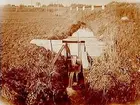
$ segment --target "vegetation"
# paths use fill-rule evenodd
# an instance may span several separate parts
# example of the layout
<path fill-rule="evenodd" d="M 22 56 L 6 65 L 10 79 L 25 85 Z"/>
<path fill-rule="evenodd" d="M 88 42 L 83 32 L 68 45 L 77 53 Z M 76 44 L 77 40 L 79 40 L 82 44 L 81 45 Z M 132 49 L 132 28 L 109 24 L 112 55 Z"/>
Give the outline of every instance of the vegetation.
<path fill-rule="evenodd" d="M 56 63 L 54 67 L 54 69 L 50 68 L 50 60 L 51 62 L 53 56 L 51 51 L 47 51 L 45 48 L 41 48 L 34 46 L 33 45 L 31 50 L 27 49 L 28 51 L 23 55 L 27 55 L 24 58 L 25 61 L 26 59 L 26 64 L 22 64 L 21 66 L 11 67 L 10 69 L 9 65 L 6 64 L 2 65 L 2 91 L 1 89 L 2 96 L 9 100 L 11 100 L 16 105 L 31 105 L 46 104 L 53 105 L 58 104 L 56 105 L 61 105 L 64 103 L 68 102 L 68 96 L 67 98 L 66 88 L 68 85 L 68 77 L 65 62 L 64 57 L 60 57 Z"/>
<path fill-rule="evenodd" d="M 41 6 L 41 3 L 40 2 L 36 2 L 36 6 L 39 7 Z"/>
<path fill-rule="evenodd" d="M 105 42 L 106 42 L 107 48 L 106 52 L 100 57 L 94 60 L 94 63 L 92 67 L 93 68 L 87 77 L 88 85 L 86 90 L 88 103 L 89 104 L 99 105 L 102 104 L 102 105 L 107 104 L 111 102 L 122 103 L 131 102 L 135 100 L 140 96 L 139 92 L 140 92 L 139 84 L 140 82 L 139 78 L 140 74 L 138 71 L 139 70 L 140 58 L 139 59 L 140 49 L 139 44 L 140 40 L 139 33 L 138 29 L 140 25 L 139 22 L 139 14 L 140 14 L 139 10 L 135 4 L 113 2 L 113 3 L 109 4 L 104 12 L 99 13 L 95 16 L 99 18 L 92 18 L 92 14 L 91 17 L 87 17 L 92 20 L 89 23 L 89 25 L 96 35 L 100 38 Z M 125 16 L 129 18 L 129 20 L 127 21 L 120 19 L 124 16 Z M 96 28 L 97 26 L 98 24 L 98 28 Z M 103 101 L 98 101 L 101 100 Z"/>
<path fill-rule="evenodd" d="M 71 7 L 76 8 L 77 7 L 82 8 L 84 6 L 87 8 L 91 8 L 91 5 L 79 4 L 71 4 Z"/>
<path fill-rule="evenodd" d="M 64 7 L 64 5 L 60 4 L 50 4 L 46 7 Z"/>
<path fill-rule="evenodd" d="M 55 65 L 54 73 L 49 67 L 50 63 L 50 59 L 55 55 L 43 48 L 37 47 L 28 43 L 34 38 L 45 39 L 62 39 L 72 35 L 75 31 L 79 29 L 80 25 L 86 23 L 87 27 L 89 27 L 99 39 L 105 42 L 107 47 L 104 54 L 98 58 L 94 58 L 94 63 L 92 66 L 92 70 L 87 73 L 86 80 L 86 88 L 82 91 L 84 98 L 82 97 L 88 105 L 106 105 L 113 102 L 120 103 L 125 103 L 129 102 L 134 101 L 140 96 L 140 75 L 139 71 L 140 59 L 140 38 L 139 34 L 140 20 L 140 8 L 135 4 L 121 3 L 113 2 L 108 4 L 105 10 L 101 11 L 88 11 L 84 12 L 82 11 L 70 13 L 68 10 L 61 10 L 61 14 L 63 15 L 57 16 L 54 14 L 57 12 L 51 9 L 51 12 L 47 11 L 47 13 L 36 12 L 37 10 L 33 13 L 12 13 L 2 15 L 4 18 L 2 22 L 1 30 L 2 40 L 1 38 L 2 48 L 2 52 L 1 56 L 2 60 L 1 68 L 2 72 L 2 95 L 6 98 L 15 102 L 15 104 L 20 105 L 20 103 L 27 105 L 42 105 L 47 104 L 51 105 L 55 104 L 62 105 L 69 104 L 68 96 L 66 92 L 67 82 L 68 76 L 65 70 L 65 58 L 62 56 L 60 57 Z M 127 17 L 127 20 L 122 20 L 122 17 Z M 53 74 L 50 77 L 50 72 Z M 66 100 L 67 102 L 63 101 Z"/>

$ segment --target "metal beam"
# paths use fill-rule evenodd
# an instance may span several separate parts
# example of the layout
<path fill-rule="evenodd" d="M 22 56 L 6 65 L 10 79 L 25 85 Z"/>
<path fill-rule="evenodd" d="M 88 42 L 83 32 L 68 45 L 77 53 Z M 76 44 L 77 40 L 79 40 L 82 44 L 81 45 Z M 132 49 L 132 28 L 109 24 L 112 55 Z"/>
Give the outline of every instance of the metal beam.
<path fill-rule="evenodd" d="M 63 40 L 62 43 L 85 43 L 85 41 L 69 41 Z"/>

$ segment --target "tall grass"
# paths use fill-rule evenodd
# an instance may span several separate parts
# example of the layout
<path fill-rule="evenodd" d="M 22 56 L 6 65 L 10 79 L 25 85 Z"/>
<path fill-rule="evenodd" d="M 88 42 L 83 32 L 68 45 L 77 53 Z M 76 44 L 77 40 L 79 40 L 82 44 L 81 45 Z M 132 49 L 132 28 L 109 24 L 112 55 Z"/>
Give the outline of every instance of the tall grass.
<path fill-rule="evenodd" d="M 53 71 L 50 67 L 51 60 L 54 56 L 51 51 L 47 51 L 45 48 L 41 48 L 36 46 L 32 46 L 31 48 L 27 49 L 26 48 L 27 52 L 24 52 L 24 57 L 21 65 L 17 62 L 12 63 L 12 66 L 8 64 L 5 62 L 3 62 L 1 67 L 2 69 L 2 84 L 1 95 L 8 100 L 12 101 L 15 105 L 36 105 L 43 104 L 41 105 L 47 104 L 52 105 L 56 104 L 61 105 L 66 104 L 68 101 L 67 93 L 66 92 L 66 88 L 68 85 L 68 77 L 64 57 L 59 58 L 54 66 L 54 72 L 52 72 Z M 52 71 L 50 75 L 49 71 Z"/>
<path fill-rule="evenodd" d="M 136 100 L 139 96 L 140 89 L 139 86 L 140 80 L 138 80 L 138 75 L 140 75 L 138 72 L 139 68 L 140 61 L 140 45 L 140 39 L 139 32 L 138 30 L 140 25 L 139 22 L 139 15 L 140 11 L 139 10 L 136 6 L 135 4 L 113 2 L 113 3 L 109 4 L 104 12 L 100 13 L 100 17 L 96 19 L 96 18 L 88 25 L 91 25 L 92 29 L 96 34 L 98 36 L 102 36 L 102 41 L 103 39 L 106 43 L 106 50 L 104 54 L 100 57 L 95 60 L 94 61 L 94 65 L 93 63 L 92 69 L 87 77 L 88 83 L 87 89 L 86 89 L 88 104 L 100 105 L 102 104 L 103 105 L 107 104 L 111 102 L 124 103 Z M 127 16 L 129 19 L 129 21 L 124 21 L 120 19 L 124 16 Z M 99 28 L 94 30 L 94 26 L 91 23 L 97 23 Z M 105 27 L 104 29 L 102 28 Z"/>

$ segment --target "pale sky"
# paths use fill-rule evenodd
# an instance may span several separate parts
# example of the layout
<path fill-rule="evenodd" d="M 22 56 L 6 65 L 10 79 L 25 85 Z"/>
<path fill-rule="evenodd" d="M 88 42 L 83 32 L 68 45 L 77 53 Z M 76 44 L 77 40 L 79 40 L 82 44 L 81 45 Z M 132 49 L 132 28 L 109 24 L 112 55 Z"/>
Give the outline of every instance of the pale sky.
<path fill-rule="evenodd" d="M 89 4 L 97 5 L 106 4 L 112 1 L 119 1 L 134 2 L 140 2 L 140 0 L 0 0 L 0 5 L 9 4 L 17 4 L 15 5 L 24 4 L 28 4 L 28 5 L 32 3 L 33 4 L 34 4 L 35 6 L 36 2 L 41 2 L 41 4 L 46 4 L 46 5 L 50 3 L 61 3 L 65 5 L 68 5 L 74 3 Z"/>

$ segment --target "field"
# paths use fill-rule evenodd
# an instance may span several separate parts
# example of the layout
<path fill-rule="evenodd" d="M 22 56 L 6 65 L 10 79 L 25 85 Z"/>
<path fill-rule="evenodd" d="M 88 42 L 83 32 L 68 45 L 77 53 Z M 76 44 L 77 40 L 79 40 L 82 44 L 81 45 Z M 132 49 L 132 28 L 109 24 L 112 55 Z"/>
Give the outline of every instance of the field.
<path fill-rule="evenodd" d="M 52 101 L 55 101 L 51 98 L 43 100 L 46 95 L 51 96 L 52 95 L 51 91 L 56 81 L 52 81 L 51 84 L 46 81 L 50 80 L 48 73 L 51 69 L 50 67 L 49 69 L 50 59 L 55 56 L 50 52 L 43 49 L 30 44 L 31 40 L 36 38 L 43 39 L 61 39 L 65 38 L 69 36 L 79 28 L 82 22 L 86 23 L 87 27 L 91 29 L 97 37 L 99 39 L 105 42 L 107 47 L 105 54 L 98 58 L 96 58 L 91 71 L 87 75 L 87 82 L 85 88 L 80 93 L 81 97 L 86 100 L 82 103 L 89 105 L 105 105 L 111 103 L 118 103 L 125 104 L 128 102 L 133 102 L 139 98 L 140 94 L 140 77 L 140 72 L 139 74 L 140 66 L 140 38 L 139 33 L 140 21 L 140 10 L 139 5 L 134 4 L 111 2 L 113 3 L 108 4 L 105 10 L 96 10 L 92 11 L 90 10 L 82 11 L 68 10 L 68 8 L 62 8 L 58 11 L 56 8 L 54 11 L 43 11 L 31 12 L 27 11 L 21 12 L 22 11 L 14 12 L 5 12 L 5 11 L 0 14 L 0 23 L 1 49 L 1 53 L 2 85 L 2 89 L 8 92 L 3 96 L 12 101 L 21 101 L 14 104 L 20 105 L 18 104 L 21 103 L 27 105 L 34 105 L 39 104 L 43 105 L 48 102 L 53 105 Z M 57 79 L 59 78 L 58 84 L 56 86 L 56 90 L 59 90 L 55 102 L 59 105 L 63 104 L 57 101 L 61 99 L 60 94 L 62 95 L 62 100 L 65 99 L 68 101 L 64 104 L 68 104 L 69 100 L 66 94 L 66 89 L 67 85 L 65 81 L 67 80 L 67 76 L 66 72 L 61 72 L 61 70 L 65 70 L 64 59 L 65 58 L 61 57 L 56 65 L 56 70 L 63 78 L 60 79 L 55 73 L 53 78 Z M 75 103 L 72 99 L 73 105 L 79 104 L 80 103 Z M 122 17 L 127 17 L 127 19 L 123 21 Z M 7 90 L 14 90 L 11 93 Z M 39 96 L 42 94 L 43 89 L 43 96 Z M 7 96 L 8 93 L 11 96 Z M 38 97 L 40 97 L 38 101 Z M 25 89 L 21 88 L 24 87 Z"/>
<path fill-rule="evenodd" d="M 65 25 L 70 25 L 66 23 L 68 22 L 64 22 L 65 20 L 68 21 L 65 17 L 60 18 L 50 13 L 36 13 L 20 12 L 18 13 L 15 12 L 11 13 L 5 13 L 3 14 L 4 19 L 2 21 L 2 30 L 1 34 L 3 39 L 2 41 L 3 51 L 7 52 L 5 56 L 3 56 L 3 59 L 7 59 L 9 61 L 7 58 L 9 58 L 11 62 L 15 61 L 18 57 L 14 58 L 13 56 L 15 56 L 17 52 L 18 53 L 22 54 L 24 50 L 23 49 L 30 45 L 30 41 L 35 38 L 42 38 L 47 39 L 47 38 L 52 36 L 55 34 L 57 34 L 58 29 L 56 28 L 60 28 L 61 29 L 60 32 L 63 32 L 63 26 L 61 26 L 62 23 L 65 27 Z M 17 59 L 17 61 L 21 61 L 19 60 Z M 9 55 L 8 53 L 9 51 Z"/>

